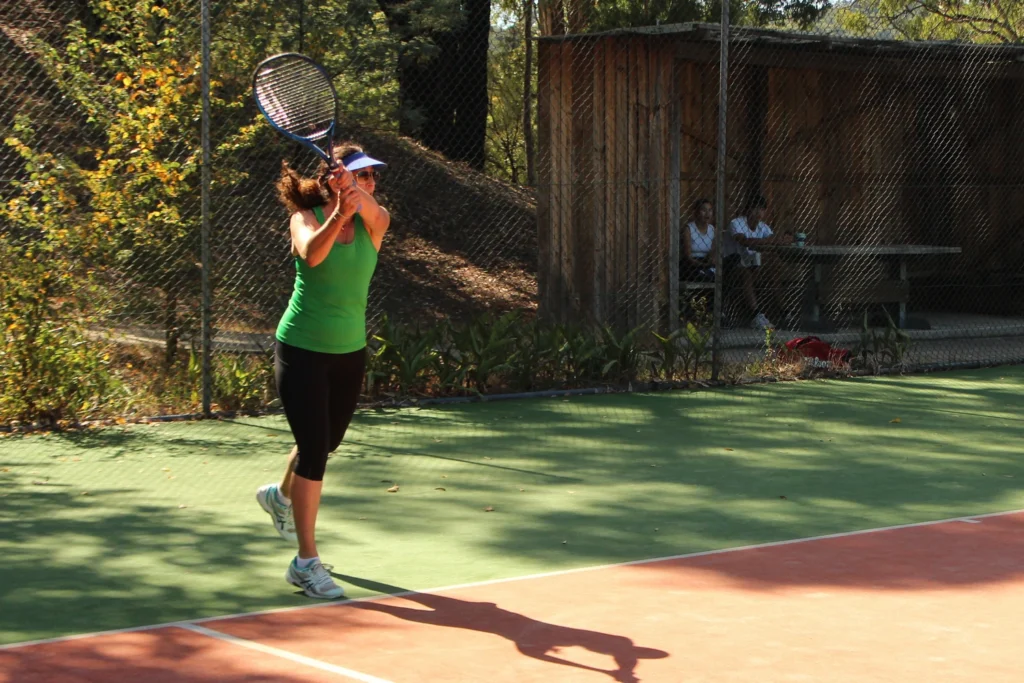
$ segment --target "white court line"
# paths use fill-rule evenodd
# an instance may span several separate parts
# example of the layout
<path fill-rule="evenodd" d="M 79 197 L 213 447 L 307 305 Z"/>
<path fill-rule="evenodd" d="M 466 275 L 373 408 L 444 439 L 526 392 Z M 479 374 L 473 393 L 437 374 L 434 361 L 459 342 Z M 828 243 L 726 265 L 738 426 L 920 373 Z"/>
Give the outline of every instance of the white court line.
<path fill-rule="evenodd" d="M 224 633 L 193 624 L 179 624 L 178 627 L 203 635 L 284 659 L 332 673 L 363 683 L 392 683 L 390 681 L 308 657 L 302 655 Z"/>
<path fill-rule="evenodd" d="M 102 631 L 0 645 L 0 651 L 32 646 L 96 637 L 152 630 L 168 627 L 185 627 L 209 622 L 259 616 L 297 611 L 338 607 L 353 603 L 370 602 L 423 593 L 440 593 L 478 587 L 553 577 L 585 572 L 657 563 L 805 543 L 899 530 L 925 527 L 951 523 L 979 523 L 982 519 L 1024 514 L 1024 508 L 1008 511 L 950 518 L 806 537 L 669 556 L 577 568 L 446 586 L 437 588 L 378 595 L 339 601 L 327 601 L 315 604 L 248 612 Z"/>

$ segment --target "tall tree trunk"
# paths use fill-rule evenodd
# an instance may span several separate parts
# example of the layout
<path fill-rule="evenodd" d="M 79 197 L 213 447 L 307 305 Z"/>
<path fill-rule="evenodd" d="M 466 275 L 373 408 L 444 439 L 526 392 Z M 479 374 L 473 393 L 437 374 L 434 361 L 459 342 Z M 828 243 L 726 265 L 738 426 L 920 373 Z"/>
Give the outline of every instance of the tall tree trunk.
<path fill-rule="evenodd" d="M 526 183 L 531 186 L 535 185 L 534 166 L 534 155 L 532 121 L 532 69 L 533 47 L 532 39 L 533 27 L 533 0 L 524 0 L 525 52 L 525 61 L 523 95 L 523 127 L 526 162 Z"/>
<path fill-rule="evenodd" d="M 473 168 L 483 171 L 485 161 L 485 145 L 488 110 L 488 61 L 490 26 L 490 0 L 463 0 L 465 20 L 459 33 L 459 47 L 457 57 L 459 69 L 447 73 L 459 73 L 458 82 L 449 90 L 454 111 L 449 141 L 449 157 L 468 162 Z"/>
<path fill-rule="evenodd" d="M 400 38 L 402 45 L 399 56 L 398 78 L 401 104 L 400 132 L 455 160 L 465 161 L 475 168 L 483 170 L 488 107 L 487 68 L 490 27 L 490 0 L 463 0 L 461 14 L 453 17 L 446 28 L 417 29 L 404 0 L 377 0 L 387 19 L 390 31 Z M 436 48 L 436 52 L 429 60 L 413 52 L 415 42 L 427 38 Z"/>
<path fill-rule="evenodd" d="M 589 28 L 593 10 L 594 0 L 567 0 L 567 24 L 568 22 L 567 32 L 573 34 L 578 34 L 586 32 Z"/>
<path fill-rule="evenodd" d="M 540 30 L 542 35 L 564 35 L 566 31 L 565 18 L 565 12 L 563 0 L 539 0 L 539 16 Z"/>

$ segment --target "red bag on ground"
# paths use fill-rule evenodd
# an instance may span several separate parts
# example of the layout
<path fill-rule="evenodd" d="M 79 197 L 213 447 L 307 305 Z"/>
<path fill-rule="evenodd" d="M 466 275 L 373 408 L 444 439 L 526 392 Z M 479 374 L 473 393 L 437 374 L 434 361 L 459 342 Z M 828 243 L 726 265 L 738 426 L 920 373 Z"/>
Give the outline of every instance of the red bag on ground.
<path fill-rule="evenodd" d="M 850 350 L 837 348 L 815 336 L 794 338 L 784 344 L 791 351 L 802 356 L 812 358 L 831 363 L 848 363 L 853 355 Z"/>

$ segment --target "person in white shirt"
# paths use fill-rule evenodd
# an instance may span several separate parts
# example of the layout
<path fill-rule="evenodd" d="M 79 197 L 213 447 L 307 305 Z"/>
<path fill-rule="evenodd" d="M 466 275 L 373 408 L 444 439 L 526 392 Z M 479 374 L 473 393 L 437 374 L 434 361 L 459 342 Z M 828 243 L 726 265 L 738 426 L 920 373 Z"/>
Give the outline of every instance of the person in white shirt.
<path fill-rule="evenodd" d="M 761 253 L 755 250 L 758 245 L 781 244 L 788 244 L 793 241 L 792 235 L 775 235 L 764 219 L 767 209 L 767 200 L 762 196 L 755 196 L 748 203 L 743 213 L 732 220 L 728 230 L 723 237 L 722 249 L 724 274 L 727 280 L 736 285 L 741 291 L 743 300 L 752 317 L 751 326 L 758 329 L 770 329 L 775 327 L 759 308 L 755 287 L 755 278 L 761 263 Z"/>
<path fill-rule="evenodd" d="M 693 220 L 688 223 L 682 236 L 681 243 L 683 254 L 681 261 L 681 281 L 688 282 L 709 282 L 714 281 L 713 256 L 714 226 L 710 224 L 713 213 L 713 207 L 710 201 L 702 198 L 697 200 L 693 206 Z"/>

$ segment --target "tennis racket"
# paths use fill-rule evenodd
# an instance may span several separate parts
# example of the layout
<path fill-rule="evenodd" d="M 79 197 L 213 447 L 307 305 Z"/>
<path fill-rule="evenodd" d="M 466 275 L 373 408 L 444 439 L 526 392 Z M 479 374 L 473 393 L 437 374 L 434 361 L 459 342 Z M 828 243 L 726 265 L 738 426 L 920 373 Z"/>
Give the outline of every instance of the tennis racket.
<path fill-rule="evenodd" d="M 327 71 L 310 58 L 298 53 L 282 53 L 267 58 L 258 64 L 253 77 L 253 91 L 256 105 L 273 129 L 284 136 L 309 148 L 325 161 L 333 172 L 340 165 L 334 156 L 333 145 L 336 123 L 336 109 L 337 95 Z M 353 187 L 357 183 L 353 176 Z"/>
<path fill-rule="evenodd" d="M 253 91 L 256 105 L 273 129 L 284 136 L 309 148 L 325 161 L 332 170 L 340 165 L 334 157 L 333 144 L 336 126 L 336 92 L 327 71 L 312 59 L 297 53 L 282 53 L 267 58 L 258 65 L 253 76 Z"/>

